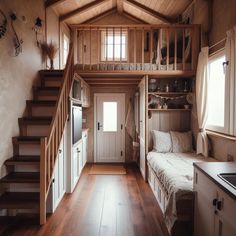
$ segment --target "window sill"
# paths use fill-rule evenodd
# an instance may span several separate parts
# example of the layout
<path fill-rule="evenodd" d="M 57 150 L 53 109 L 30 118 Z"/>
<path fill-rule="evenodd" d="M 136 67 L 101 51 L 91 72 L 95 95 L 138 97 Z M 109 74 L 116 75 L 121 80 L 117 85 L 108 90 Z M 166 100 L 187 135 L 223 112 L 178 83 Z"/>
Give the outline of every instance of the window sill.
<path fill-rule="evenodd" d="M 207 129 L 206 131 L 207 135 L 213 136 L 229 140 L 234 141 L 236 142 L 236 137 L 234 136 L 230 136 L 232 135 L 225 134 L 210 130 Z"/>

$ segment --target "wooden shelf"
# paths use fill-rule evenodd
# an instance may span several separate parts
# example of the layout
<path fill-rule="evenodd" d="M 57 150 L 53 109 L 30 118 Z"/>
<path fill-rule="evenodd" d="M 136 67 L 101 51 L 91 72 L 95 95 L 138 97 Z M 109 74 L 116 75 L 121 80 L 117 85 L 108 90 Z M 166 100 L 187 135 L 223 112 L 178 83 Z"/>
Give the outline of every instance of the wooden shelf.
<path fill-rule="evenodd" d="M 162 112 L 167 111 L 191 111 L 191 109 L 180 109 L 182 108 L 178 109 L 159 109 L 155 108 L 153 109 L 149 108 L 148 111 L 164 111 Z"/>
<path fill-rule="evenodd" d="M 186 95 L 191 92 L 148 92 L 148 95 Z"/>

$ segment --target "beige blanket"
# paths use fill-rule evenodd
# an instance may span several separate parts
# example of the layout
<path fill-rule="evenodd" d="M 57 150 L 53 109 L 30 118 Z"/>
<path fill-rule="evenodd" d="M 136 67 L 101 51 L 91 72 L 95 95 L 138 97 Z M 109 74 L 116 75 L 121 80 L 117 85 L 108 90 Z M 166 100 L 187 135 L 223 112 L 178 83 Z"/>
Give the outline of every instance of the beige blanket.
<path fill-rule="evenodd" d="M 166 192 L 167 196 L 167 203 L 164 214 L 165 219 L 167 227 L 170 232 L 174 224 L 177 219 L 177 213 L 176 206 L 176 202 L 187 195 L 193 195 L 193 162 L 209 161 L 213 161 L 216 159 L 208 158 L 207 160 L 202 156 L 197 155 L 194 153 L 162 153 L 150 152 L 147 157 L 149 163 L 152 168 L 155 172 L 158 179 L 162 184 Z"/>

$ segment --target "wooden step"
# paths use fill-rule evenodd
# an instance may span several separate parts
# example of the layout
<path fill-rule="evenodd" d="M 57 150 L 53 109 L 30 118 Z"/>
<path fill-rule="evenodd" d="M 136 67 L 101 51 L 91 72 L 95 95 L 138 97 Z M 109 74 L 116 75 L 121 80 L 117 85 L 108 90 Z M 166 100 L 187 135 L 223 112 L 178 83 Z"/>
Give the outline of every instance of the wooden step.
<path fill-rule="evenodd" d="M 39 193 L 35 192 L 5 192 L 4 194 L 0 196 L 0 208 L 3 209 L 39 209 Z"/>
<path fill-rule="evenodd" d="M 45 95 L 46 96 L 55 96 L 59 94 L 60 88 L 56 87 L 39 87 L 35 89 L 34 88 L 34 93 L 41 96 Z"/>
<path fill-rule="evenodd" d="M 40 70 L 39 72 L 40 76 L 61 76 L 62 77 L 63 76 L 64 70 Z"/>
<path fill-rule="evenodd" d="M 25 117 L 23 118 L 19 118 L 18 120 L 20 125 L 50 125 L 52 120 L 52 117 Z"/>
<path fill-rule="evenodd" d="M 48 107 L 54 107 L 56 105 L 56 101 L 52 101 L 42 100 L 44 101 L 36 100 L 28 100 L 26 101 L 27 105 L 32 106 L 36 106 L 45 107 L 43 106 Z"/>
<path fill-rule="evenodd" d="M 33 158 L 35 159 L 31 158 L 32 159 L 28 158 L 24 158 L 23 156 L 18 158 L 13 157 L 7 160 L 6 160 L 4 164 L 7 166 L 13 166 L 28 165 L 35 165 L 39 166 L 40 164 L 40 160 L 38 155 L 38 158 Z"/>
<path fill-rule="evenodd" d="M 41 138 L 46 136 L 19 136 L 17 137 L 13 137 L 13 144 L 40 144 Z"/>
<path fill-rule="evenodd" d="M 40 175 L 39 172 L 12 172 L 10 173 L 4 177 L 0 179 L 0 183 L 39 183 L 40 179 Z"/>

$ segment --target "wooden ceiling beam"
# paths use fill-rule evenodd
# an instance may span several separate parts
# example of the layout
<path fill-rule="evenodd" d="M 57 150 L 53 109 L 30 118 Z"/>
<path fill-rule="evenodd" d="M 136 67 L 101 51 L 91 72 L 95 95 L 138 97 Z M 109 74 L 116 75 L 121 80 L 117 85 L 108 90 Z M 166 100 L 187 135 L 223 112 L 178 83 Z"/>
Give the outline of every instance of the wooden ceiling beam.
<path fill-rule="evenodd" d="M 173 20 L 170 18 L 158 12 L 153 10 L 138 2 L 133 0 L 125 0 L 126 3 L 134 7 L 139 9 L 152 16 L 166 23 L 173 23 Z"/>
<path fill-rule="evenodd" d="M 139 81 L 143 78 L 131 77 L 111 77 L 113 78 L 109 77 L 103 77 L 105 78 L 101 77 L 103 78 L 93 77 L 88 77 L 90 78 L 85 78 L 83 79 L 87 81 L 100 80 L 98 81 L 102 80 L 109 81 L 114 81 L 112 80 L 117 81 L 115 80 L 124 81 Z"/>
<path fill-rule="evenodd" d="M 124 86 L 131 85 L 138 85 L 139 83 L 138 82 L 134 83 L 129 82 L 131 83 L 117 82 L 88 82 L 90 83 L 86 82 L 90 85 L 120 85 Z"/>
<path fill-rule="evenodd" d="M 124 9 L 122 14 L 126 17 L 134 21 L 144 24 L 149 24 L 149 23 L 139 18 L 138 18 L 135 16 L 129 13 Z"/>
<path fill-rule="evenodd" d="M 133 89 L 137 87 L 138 85 L 139 84 L 135 85 L 128 85 L 130 86 L 126 85 L 114 85 L 116 84 L 110 85 L 99 84 L 101 85 L 96 84 L 98 85 L 90 85 L 91 87 L 102 88 L 115 88 L 113 87 L 117 88 L 126 89 L 124 88 L 129 89 Z"/>
<path fill-rule="evenodd" d="M 89 24 L 96 22 L 94 21 L 100 20 L 100 19 L 109 15 L 117 12 L 117 8 L 115 7 L 113 7 L 113 8 L 102 13 L 93 17 L 94 18 L 91 18 L 84 22 L 81 23 L 83 24 L 87 24 L 91 23 Z"/>
<path fill-rule="evenodd" d="M 74 16 L 82 13 L 86 11 L 90 10 L 95 7 L 97 7 L 104 3 L 110 1 L 108 0 L 95 0 L 97 1 L 93 1 L 83 6 L 72 11 L 61 16 L 60 16 L 59 20 L 62 21 L 64 21 Z"/>
<path fill-rule="evenodd" d="M 124 9 L 123 6 L 123 0 L 117 0 L 117 9 L 120 14 L 122 14 Z"/>
<path fill-rule="evenodd" d="M 57 5 L 66 1 L 67 0 L 48 0 L 45 2 L 45 6 L 46 8 L 51 7 Z"/>

